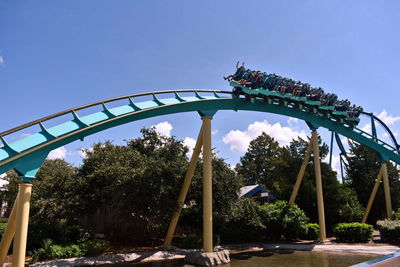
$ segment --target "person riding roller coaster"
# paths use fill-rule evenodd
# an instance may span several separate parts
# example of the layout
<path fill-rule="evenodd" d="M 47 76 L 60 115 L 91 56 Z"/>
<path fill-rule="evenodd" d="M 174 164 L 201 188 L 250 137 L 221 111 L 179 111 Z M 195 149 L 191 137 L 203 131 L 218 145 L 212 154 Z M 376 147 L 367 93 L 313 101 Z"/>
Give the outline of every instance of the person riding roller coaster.
<path fill-rule="evenodd" d="M 320 87 L 318 88 L 311 88 L 310 92 L 306 96 L 308 100 L 315 101 L 320 101 L 324 96 L 324 90 Z"/>

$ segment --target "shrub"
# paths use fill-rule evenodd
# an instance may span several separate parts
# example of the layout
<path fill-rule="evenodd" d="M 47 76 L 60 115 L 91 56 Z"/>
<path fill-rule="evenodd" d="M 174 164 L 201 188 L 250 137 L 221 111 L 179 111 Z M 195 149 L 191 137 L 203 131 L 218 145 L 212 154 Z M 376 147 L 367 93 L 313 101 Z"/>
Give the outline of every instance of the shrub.
<path fill-rule="evenodd" d="M 99 255 L 104 252 L 110 249 L 110 244 L 108 241 L 99 239 L 93 239 L 95 240 L 90 240 L 84 243 L 84 247 L 86 250 L 85 256 L 95 256 Z"/>
<path fill-rule="evenodd" d="M 55 225 L 45 224 L 30 224 L 28 234 L 28 250 L 31 251 L 43 247 L 42 242 L 47 239 L 52 239 L 53 243 L 60 244 L 64 245 L 74 243 L 82 243 L 88 240 L 90 236 L 87 229 L 79 225 L 61 225 L 53 224 Z"/>
<path fill-rule="evenodd" d="M 42 248 L 37 249 L 30 253 L 32 257 L 31 262 L 56 259 L 63 258 L 80 257 L 85 256 L 95 256 L 99 255 L 110 248 L 110 245 L 108 241 L 95 239 L 96 240 L 90 240 L 83 243 L 63 246 L 54 244 L 51 239 L 46 239 L 42 241 Z"/>
<path fill-rule="evenodd" d="M 377 228 L 379 229 L 381 240 L 384 242 L 399 242 L 400 240 L 400 220 L 386 220 L 388 219 L 384 220 L 377 221 Z"/>
<path fill-rule="evenodd" d="M 364 242 L 362 243 L 368 242 L 368 240 L 372 237 L 373 227 L 372 225 L 360 223 L 339 223 L 334 227 L 333 232 L 334 235 L 338 241 L 342 242 L 359 243 Z"/>
<path fill-rule="evenodd" d="M 7 223 L 0 223 L 0 236 L 4 236 L 3 235 L 7 226 Z"/>
<path fill-rule="evenodd" d="M 65 251 L 64 252 L 65 257 L 69 258 L 72 257 L 81 257 L 85 256 L 86 252 L 86 251 L 83 246 L 75 245 L 69 245 L 64 248 Z"/>
<path fill-rule="evenodd" d="M 202 240 L 201 238 L 194 235 L 182 235 L 180 239 L 180 247 L 186 249 L 194 249 L 201 248 L 202 246 Z"/>
<path fill-rule="evenodd" d="M 45 260 L 50 259 L 54 259 L 62 256 L 59 250 L 60 245 L 55 248 L 53 248 L 53 241 L 50 239 L 46 239 L 42 241 L 42 247 L 38 249 L 33 251 L 31 254 L 32 258 L 32 262 Z"/>
<path fill-rule="evenodd" d="M 289 204 L 285 201 L 279 201 L 275 203 L 266 203 L 261 205 L 251 199 L 241 199 L 233 210 L 232 217 L 225 228 L 222 234 L 222 240 L 231 242 L 233 241 L 238 242 L 261 241 L 266 239 L 271 240 L 279 240 L 283 239 L 290 240 L 296 239 L 306 234 L 308 218 L 302 210 L 295 205 Z"/>
<path fill-rule="evenodd" d="M 265 231 L 267 239 L 274 240 L 282 240 L 280 239 L 292 240 L 297 239 L 301 236 L 306 234 L 307 230 L 307 226 L 308 218 L 302 210 L 298 206 L 294 204 L 290 204 L 285 201 L 279 201 L 275 203 L 267 203 L 262 206 L 262 212 L 263 210 L 262 219 L 264 224 L 267 230 Z"/>
<path fill-rule="evenodd" d="M 395 211 L 394 211 L 392 215 L 394 221 L 395 220 L 400 220 L 400 208 L 399 208 Z"/>
<path fill-rule="evenodd" d="M 307 240 L 318 240 L 320 236 L 320 228 L 318 224 L 314 223 L 310 223 L 306 225 L 307 229 L 306 234 L 301 236 L 302 239 Z"/>
<path fill-rule="evenodd" d="M 240 199 L 236 204 L 232 211 L 231 217 L 223 230 L 221 235 L 221 239 L 226 242 L 242 242 L 261 241 L 263 238 L 263 233 L 265 230 L 265 225 L 263 224 L 261 216 L 263 212 L 262 213 L 261 206 L 257 202 L 252 199 Z"/>

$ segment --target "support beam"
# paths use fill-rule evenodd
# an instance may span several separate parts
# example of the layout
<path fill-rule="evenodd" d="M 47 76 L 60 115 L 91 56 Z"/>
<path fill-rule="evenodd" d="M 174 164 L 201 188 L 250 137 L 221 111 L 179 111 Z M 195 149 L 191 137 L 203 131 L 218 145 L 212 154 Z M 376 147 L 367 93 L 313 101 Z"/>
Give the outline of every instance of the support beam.
<path fill-rule="evenodd" d="M 19 190 L 16 219 L 16 228 L 13 247 L 13 262 L 12 267 L 24 267 L 25 263 L 26 250 L 27 236 L 29 217 L 30 201 L 32 188 L 32 184 L 26 183 L 20 183 L 19 186 Z"/>
<path fill-rule="evenodd" d="M 178 221 L 187 195 L 188 190 L 190 186 L 195 169 L 196 165 L 197 164 L 203 143 L 203 133 L 201 128 L 196 142 L 188 169 L 186 173 L 180 193 L 177 202 L 177 209 L 174 214 L 170 222 L 168 230 L 164 244 L 164 247 L 169 247 L 172 243 L 173 236 L 175 232 Z"/>
<path fill-rule="evenodd" d="M 329 163 L 330 168 L 332 166 L 333 150 L 333 143 L 334 137 L 334 133 L 332 130 L 331 135 L 330 148 L 329 153 L 330 151 Z"/>
<path fill-rule="evenodd" d="M 12 240 L 14 237 L 16 226 L 16 219 L 18 200 L 18 193 L 16 199 L 14 202 L 14 204 L 10 215 L 8 220 L 6 229 L 2 237 L 0 244 L 0 266 L 2 266 L 8 253 Z"/>
<path fill-rule="evenodd" d="M 312 140 L 310 140 L 306 152 L 305 157 L 302 164 L 299 172 L 297 178 L 296 182 L 289 201 L 290 204 L 294 204 L 294 202 L 297 196 L 299 188 L 301 184 L 306 168 L 308 163 L 310 159 L 312 148 Z"/>
<path fill-rule="evenodd" d="M 386 205 L 387 217 L 389 220 L 392 216 L 392 209 L 390 191 L 389 181 L 388 177 L 387 164 L 385 161 L 383 164 L 382 162 L 382 172 L 384 188 L 385 198 Z"/>
<path fill-rule="evenodd" d="M 212 167 L 211 132 L 211 123 L 212 117 L 208 116 L 202 117 L 203 123 L 202 129 L 203 131 L 203 249 L 205 253 L 209 253 L 213 252 L 213 243 L 212 232 L 213 234 L 212 223 Z"/>
<path fill-rule="evenodd" d="M 320 163 L 320 156 L 319 152 L 318 135 L 317 133 L 314 129 L 312 132 L 312 138 L 314 157 L 314 162 L 316 181 L 317 201 L 318 209 L 318 213 L 320 229 L 320 240 L 325 242 L 326 238 L 325 221 L 324 209 L 323 196 L 322 179 Z"/>
<path fill-rule="evenodd" d="M 365 212 L 362 218 L 361 223 L 366 223 L 367 218 L 368 216 L 374 200 L 378 189 L 382 179 L 382 167 L 381 167 L 376 180 L 368 202 Z"/>

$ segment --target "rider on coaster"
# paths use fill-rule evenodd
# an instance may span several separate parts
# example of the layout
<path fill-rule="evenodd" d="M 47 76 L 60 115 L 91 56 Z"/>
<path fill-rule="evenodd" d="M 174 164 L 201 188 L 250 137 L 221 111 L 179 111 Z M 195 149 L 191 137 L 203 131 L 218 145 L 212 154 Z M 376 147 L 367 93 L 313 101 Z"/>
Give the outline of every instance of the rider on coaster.
<path fill-rule="evenodd" d="M 315 101 L 320 101 L 321 98 L 324 94 L 324 90 L 320 87 L 318 88 L 312 88 L 310 93 L 307 96 L 308 100 Z"/>
<path fill-rule="evenodd" d="M 238 67 L 239 61 L 238 61 L 236 65 L 236 70 L 235 74 L 230 75 L 226 77 L 224 77 L 224 79 L 229 81 L 233 80 L 237 81 L 241 79 L 243 75 L 246 70 L 244 66 L 244 63 L 242 63 L 242 66 Z"/>
<path fill-rule="evenodd" d="M 335 110 L 340 111 L 344 111 L 344 112 L 348 111 L 351 103 L 350 102 L 348 99 L 344 99 L 346 100 L 343 100 L 336 102 L 334 106 L 335 108 Z"/>
<path fill-rule="evenodd" d="M 256 71 L 244 68 L 244 63 L 239 68 L 239 61 L 236 65 L 236 70 L 235 74 L 224 77 L 225 80 L 234 81 L 245 86 L 252 88 L 252 89 L 261 88 L 272 91 L 272 90 L 277 91 L 283 94 L 287 93 L 291 93 L 296 97 L 307 97 L 308 100 L 315 101 L 321 101 L 324 106 L 334 106 L 335 110 L 347 112 L 350 117 L 358 118 L 362 111 L 362 107 L 353 105 L 352 107 L 348 99 L 339 101 L 337 95 L 330 93 L 326 95 L 321 87 L 317 88 L 312 88 L 309 84 L 298 81 L 297 82 L 292 79 L 273 74 L 268 74 L 264 72 Z"/>

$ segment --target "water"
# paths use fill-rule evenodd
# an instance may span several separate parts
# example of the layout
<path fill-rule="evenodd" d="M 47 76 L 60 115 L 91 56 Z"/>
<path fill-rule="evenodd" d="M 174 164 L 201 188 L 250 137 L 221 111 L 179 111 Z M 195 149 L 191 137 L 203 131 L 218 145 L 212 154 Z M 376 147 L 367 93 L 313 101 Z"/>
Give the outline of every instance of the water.
<path fill-rule="evenodd" d="M 314 252 L 308 251 L 283 251 L 277 252 L 263 251 L 261 252 L 251 252 L 247 253 L 231 254 L 231 263 L 219 266 L 224 267 L 262 267 L 266 266 L 273 267 L 280 267 L 284 266 L 295 267 L 339 267 L 348 266 L 370 260 L 380 256 L 372 255 L 345 253 Z M 102 266 L 135 267 L 192 267 L 193 265 L 185 264 L 183 260 L 174 260 L 170 261 L 166 261 L 149 263 L 132 264 L 110 265 L 104 265 Z"/>

